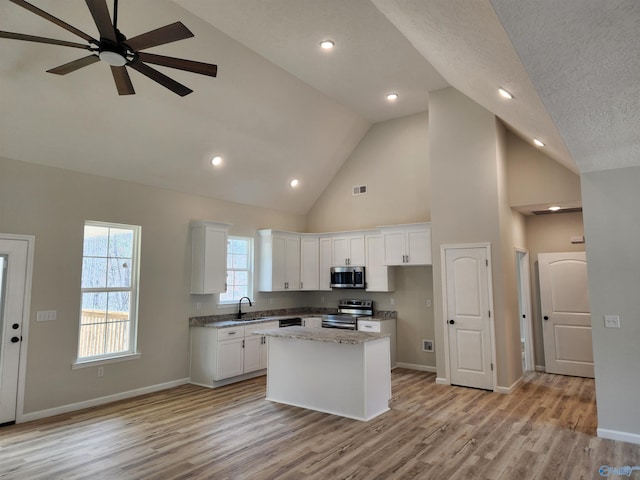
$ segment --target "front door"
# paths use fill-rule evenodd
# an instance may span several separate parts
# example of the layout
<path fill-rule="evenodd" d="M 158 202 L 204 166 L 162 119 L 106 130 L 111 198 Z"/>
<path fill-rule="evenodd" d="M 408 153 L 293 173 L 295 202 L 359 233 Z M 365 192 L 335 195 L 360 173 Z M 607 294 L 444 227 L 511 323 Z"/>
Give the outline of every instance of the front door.
<path fill-rule="evenodd" d="M 28 242 L 24 240 L 14 240 L 0 239 L 0 425 L 15 421 L 17 400 L 19 363 L 22 338 L 22 327 L 26 279 Z"/>
<path fill-rule="evenodd" d="M 538 255 L 540 292 L 546 372 L 558 374 L 594 378 L 594 373 L 590 309 L 588 296 L 586 252 L 572 252 L 570 253 L 542 253 Z"/>
<path fill-rule="evenodd" d="M 451 383 L 457 385 L 493 390 L 494 386 L 493 382 L 489 290 L 489 273 L 487 247 L 472 247 L 470 248 L 445 248 L 446 303 Z"/>

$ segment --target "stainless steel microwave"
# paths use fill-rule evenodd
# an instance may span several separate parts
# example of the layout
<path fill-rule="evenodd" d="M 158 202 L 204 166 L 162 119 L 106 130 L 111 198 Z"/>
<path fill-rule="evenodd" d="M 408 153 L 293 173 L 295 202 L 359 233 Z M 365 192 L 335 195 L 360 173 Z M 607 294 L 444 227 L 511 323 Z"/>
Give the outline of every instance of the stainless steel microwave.
<path fill-rule="evenodd" d="M 341 288 L 364 289 L 366 285 L 365 280 L 365 266 L 348 266 L 346 267 L 331 267 L 330 275 L 331 279 L 331 288 Z"/>

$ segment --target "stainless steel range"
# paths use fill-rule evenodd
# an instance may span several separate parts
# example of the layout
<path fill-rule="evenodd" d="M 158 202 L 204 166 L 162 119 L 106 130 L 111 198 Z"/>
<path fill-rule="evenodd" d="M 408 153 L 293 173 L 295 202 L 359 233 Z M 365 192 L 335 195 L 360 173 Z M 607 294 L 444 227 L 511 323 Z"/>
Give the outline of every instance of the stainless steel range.
<path fill-rule="evenodd" d="M 337 314 L 322 315 L 322 327 L 327 328 L 335 328 L 353 330 L 357 330 L 357 320 L 361 317 L 371 317 L 373 314 L 373 301 L 369 300 L 347 300 L 339 300 L 338 310 Z"/>

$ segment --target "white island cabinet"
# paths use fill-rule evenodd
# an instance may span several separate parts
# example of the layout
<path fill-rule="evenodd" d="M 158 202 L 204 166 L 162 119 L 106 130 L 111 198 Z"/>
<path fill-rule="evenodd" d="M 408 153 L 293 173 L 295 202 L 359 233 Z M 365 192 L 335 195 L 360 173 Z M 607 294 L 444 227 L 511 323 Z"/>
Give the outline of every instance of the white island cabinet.
<path fill-rule="evenodd" d="M 358 420 L 367 421 L 389 410 L 388 404 L 391 397 L 390 349 L 389 335 L 334 329 L 313 329 L 295 326 L 273 330 L 264 330 L 257 332 L 268 337 L 267 400 L 337 415 Z"/>

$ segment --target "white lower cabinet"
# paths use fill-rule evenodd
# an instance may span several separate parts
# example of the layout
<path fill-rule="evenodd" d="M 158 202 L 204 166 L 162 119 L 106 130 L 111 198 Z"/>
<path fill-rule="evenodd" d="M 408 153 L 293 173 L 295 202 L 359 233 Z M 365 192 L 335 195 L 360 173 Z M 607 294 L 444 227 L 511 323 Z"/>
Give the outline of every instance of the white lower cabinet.
<path fill-rule="evenodd" d="M 203 327 L 191 327 L 192 342 L 191 349 L 191 383 L 212 387 L 217 382 L 237 377 L 241 380 L 243 375 L 265 369 L 267 358 L 267 347 L 266 336 L 253 335 L 253 331 L 279 328 L 279 323 L 276 321 L 244 326 L 237 326 L 221 328 Z"/>
<path fill-rule="evenodd" d="M 306 317 L 302 318 L 302 326 L 306 327 L 317 328 L 322 328 L 322 318 L 320 317 Z"/>

